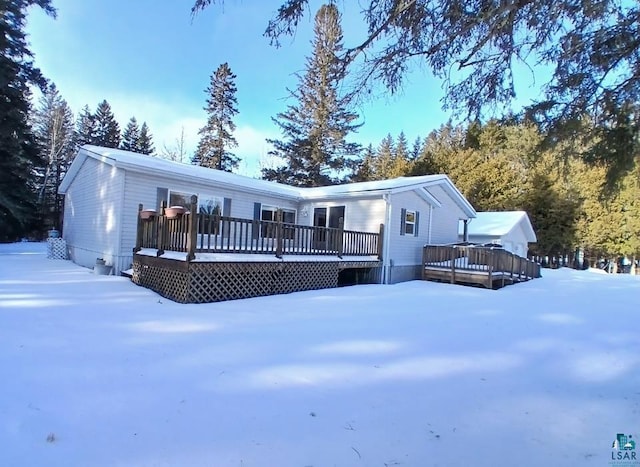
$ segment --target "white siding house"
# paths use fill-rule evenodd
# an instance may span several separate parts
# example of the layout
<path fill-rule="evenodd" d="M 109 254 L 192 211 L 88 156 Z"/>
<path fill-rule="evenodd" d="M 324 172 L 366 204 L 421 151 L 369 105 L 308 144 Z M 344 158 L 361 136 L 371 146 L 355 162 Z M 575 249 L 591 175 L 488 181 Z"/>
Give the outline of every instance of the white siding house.
<path fill-rule="evenodd" d="M 267 219 L 279 208 L 284 210 L 286 222 L 312 226 L 336 227 L 342 217 L 345 230 L 378 232 L 384 224 L 382 281 L 388 283 L 419 278 L 422 246 L 426 244 L 453 243 L 457 241 L 458 222 L 476 217 L 475 211 L 446 175 L 433 175 L 314 188 L 298 188 L 201 167 L 183 164 L 124 151 L 83 145 L 59 188 L 65 196 L 63 235 L 67 242 L 72 261 L 91 268 L 99 257 L 114 266 L 114 274 L 127 269 L 131 266 L 135 242 L 138 206 L 157 209 L 162 201 L 177 205 L 192 194 L 198 195 L 200 206 L 217 206 L 223 215 L 249 219 Z"/>
<path fill-rule="evenodd" d="M 472 243 L 483 244 L 499 244 L 506 250 L 522 257 L 527 257 L 528 253 L 528 243 L 536 243 L 537 239 L 535 233 L 527 213 L 523 211 L 508 211 L 504 212 L 478 212 L 476 218 L 468 222 L 468 241 Z M 459 240 L 463 241 L 463 224 L 460 222 L 459 231 Z"/>
<path fill-rule="evenodd" d="M 93 266 L 98 258 L 104 258 L 107 263 L 114 265 L 120 270 L 124 264 L 120 262 L 122 245 L 129 228 L 124 224 L 128 217 L 123 215 L 123 201 L 125 190 L 125 171 L 94 158 L 81 158 L 74 165 L 74 183 L 64 191 L 65 197 L 64 237 L 68 246 L 71 259 L 78 264 L 85 266 Z M 137 220 L 134 215 L 133 224 Z"/>

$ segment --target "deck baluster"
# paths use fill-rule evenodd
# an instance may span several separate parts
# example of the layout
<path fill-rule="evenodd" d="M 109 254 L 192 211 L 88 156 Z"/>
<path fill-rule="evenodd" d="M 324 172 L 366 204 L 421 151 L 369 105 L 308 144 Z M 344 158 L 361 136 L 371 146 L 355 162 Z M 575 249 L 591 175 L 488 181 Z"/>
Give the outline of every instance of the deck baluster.
<path fill-rule="evenodd" d="M 283 222 L 282 224 L 283 216 L 283 212 L 281 208 L 276 211 L 276 258 L 282 258 L 283 252 Z"/>

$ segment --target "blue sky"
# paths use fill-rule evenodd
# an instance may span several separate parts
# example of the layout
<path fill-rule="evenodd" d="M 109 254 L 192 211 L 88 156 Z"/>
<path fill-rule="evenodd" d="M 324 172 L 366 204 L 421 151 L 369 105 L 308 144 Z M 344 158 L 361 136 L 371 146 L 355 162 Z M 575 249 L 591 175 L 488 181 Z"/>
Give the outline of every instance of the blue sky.
<path fill-rule="evenodd" d="M 206 122 L 204 89 L 208 86 L 210 75 L 221 63 L 228 62 L 236 77 L 239 114 L 236 119 L 239 148 L 235 151 L 244 161 L 240 171 L 250 176 L 257 173 L 260 159 L 269 151 L 265 139 L 280 136 L 271 118 L 287 107 L 287 88 L 295 88 L 297 81 L 294 73 L 303 71 L 305 59 L 311 52 L 313 14 L 305 18 L 295 38 L 285 38 L 281 48 L 272 47 L 262 35 L 268 20 L 281 1 L 277 0 L 227 0 L 223 6 L 211 6 L 192 20 L 190 10 L 193 0 L 169 1 L 145 0 L 53 0 L 58 12 L 58 19 L 49 18 L 36 9 L 30 12 L 27 31 L 36 64 L 57 87 L 76 113 L 86 104 L 93 110 L 104 98 L 110 103 L 122 128 L 133 115 L 139 122 L 146 121 L 151 129 L 157 149 L 173 144 L 184 126 L 189 151 L 193 150 L 198 141 L 197 130 Z M 423 137 L 450 118 L 441 109 L 442 88 L 440 82 L 418 67 L 408 77 L 408 83 L 398 96 L 384 94 L 356 108 L 364 124 L 352 139 L 363 144 L 377 144 L 388 132 L 395 136 L 403 129 L 411 143 L 418 136 Z M 351 45 L 363 37 L 363 27 L 357 9 L 344 14 L 345 45 Z M 311 2 L 314 8 L 321 3 Z"/>

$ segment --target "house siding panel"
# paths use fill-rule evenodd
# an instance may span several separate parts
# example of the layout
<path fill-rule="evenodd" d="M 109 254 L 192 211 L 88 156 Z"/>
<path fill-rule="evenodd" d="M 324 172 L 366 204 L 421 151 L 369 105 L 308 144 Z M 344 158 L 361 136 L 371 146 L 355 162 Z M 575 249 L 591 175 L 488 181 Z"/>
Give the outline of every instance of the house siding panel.
<path fill-rule="evenodd" d="M 440 186 L 434 186 L 429 188 L 429 192 L 443 205 L 439 208 L 433 208 L 433 215 L 431 244 L 445 244 L 456 243 L 458 240 L 458 226 L 460 219 L 466 219 L 467 215 L 462 210 Z"/>
<path fill-rule="evenodd" d="M 390 195 L 392 207 L 390 215 L 391 219 L 389 227 L 389 238 L 387 282 L 396 283 L 420 278 L 420 266 L 422 255 L 422 247 L 428 242 L 429 234 L 430 205 L 414 191 L 408 191 Z M 408 234 L 401 235 L 402 213 L 405 209 L 409 211 L 415 211 L 419 213 L 417 227 L 418 236 Z"/>
<path fill-rule="evenodd" d="M 240 188 L 236 190 L 216 187 L 214 180 L 211 184 L 199 183 L 186 183 L 178 178 L 170 176 L 162 177 L 155 175 L 150 175 L 138 172 L 128 171 L 126 175 L 125 184 L 124 217 L 122 225 L 122 235 L 121 254 L 129 258 L 129 264 L 133 259 L 132 251 L 135 246 L 138 204 L 142 203 L 145 207 L 155 207 L 157 202 L 157 189 L 162 188 L 189 193 L 197 193 L 217 196 L 221 198 L 227 198 L 231 199 L 230 210 L 230 216 L 235 217 L 253 219 L 255 202 L 282 208 L 298 209 L 298 202 L 290 200 L 284 200 L 276 196 L 260 195 L 249 192 Z M 299 211 L 296 217 L 300 217 Z"/>
<path fill-rule="evenodd" d="M 327 208 L 335 206 L 345 206 L 344 225 L 345 230 L 349 230 L 369 232 L 379 232 L 380 224 L 385 222 L 386 203 L 382 197 L 378 196 L 379 197 L 351 199 L 345 198 L 337 200 L 333 199 L 329 201 L 302 202 L 300 205 L 300 213 L 305 211 L 309 214 L 305 217 L 300 214 L 299 219 L 300 224 L 309 226 L 313 225 L 313 213 L 315 208 Z"/>
<path fill-rule="evenodd" d="M 513 244 L 513 248 L 512 252 L 519 255 L 523 257 L 527 257 L 528 253 L 528 245 L 527 238 L 521 224 L 518 224 L 508 235 L 509 239 Z"/>
<path fill-rule="evenodd" d="M 88 157 L 80 168 L 73 183 L 66 192 L 65 203 L 63 236 L 66 240 L 71 258 L 77 264 L 87 267 L 93 267 L 98 257 L 103 258 L 107 264 L 118 265 L 118 235 L 120 228 L 122 205 L 122 190 L 124 175 L 123 171 Z"/>

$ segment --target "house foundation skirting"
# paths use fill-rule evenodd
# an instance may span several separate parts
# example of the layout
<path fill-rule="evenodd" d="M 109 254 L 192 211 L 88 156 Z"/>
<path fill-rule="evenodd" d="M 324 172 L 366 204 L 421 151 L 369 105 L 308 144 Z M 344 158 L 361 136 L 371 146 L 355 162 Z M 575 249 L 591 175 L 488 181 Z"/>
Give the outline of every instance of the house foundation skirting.
<path fill-rule="evenodd" d="M 141 255 L 134 255 L 132 282 L 150 289 L 167 298 L 180 303 L 205 303 L 328 288 L 338 287 L 339 271 L 348 267 L 367 267 L 378 266 L 378 262 L 358 262 L 357 266 L 351 265 L 347 262 L 335 261 L 230 262 L 192 262 Z"/>
<path fill-rule="evenodd" d="M 391 284 L 421 279 L 421 264 L 415 265 L 409 265 L 399 266 L 395 265 L 388 268 L 388 283 Z"/>

